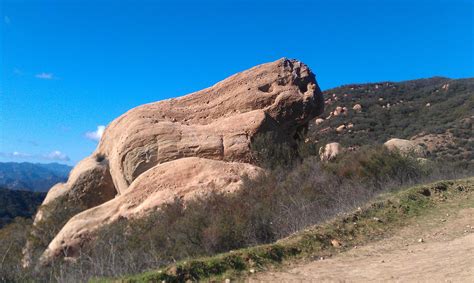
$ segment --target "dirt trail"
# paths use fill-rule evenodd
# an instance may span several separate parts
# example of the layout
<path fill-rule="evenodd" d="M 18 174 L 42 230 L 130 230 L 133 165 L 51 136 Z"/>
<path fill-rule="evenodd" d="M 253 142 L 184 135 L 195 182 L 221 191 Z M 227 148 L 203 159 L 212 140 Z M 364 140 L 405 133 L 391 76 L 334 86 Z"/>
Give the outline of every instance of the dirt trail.
<path fill-rule="evenodd" d="M 429 215 L 415 220 L 392 236 L 380 241 L 356 248 L 328 259 L 320 260 L 289 267 L 286 271 L 262 272 L 248 279 L 247 282 L 368 282 L 372 281 L 413 282 L 474 282 L 474 208 L 472 204 L 466 207 L 453 210 L 448 208 L 436 211 Z"/>

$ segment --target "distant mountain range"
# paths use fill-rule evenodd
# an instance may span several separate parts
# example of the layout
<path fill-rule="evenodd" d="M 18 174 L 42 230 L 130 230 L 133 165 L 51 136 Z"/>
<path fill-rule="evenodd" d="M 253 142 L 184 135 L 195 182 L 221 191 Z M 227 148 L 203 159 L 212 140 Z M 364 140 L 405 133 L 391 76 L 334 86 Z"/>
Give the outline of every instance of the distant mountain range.
<path fill-rule="evenodd" d="M 6 162 L 4 163 L 0 162 L 0 187 L 3 188 L 13 190 L 23 190 L 39 192 L 47 192 L 55 183 L 66 181 L 69 173 L 72 168 L 71 166 L 55 163 L 44 164 L 38 163 L 32 163 L 24 162 L 20 163 L 12 162 Z"/>

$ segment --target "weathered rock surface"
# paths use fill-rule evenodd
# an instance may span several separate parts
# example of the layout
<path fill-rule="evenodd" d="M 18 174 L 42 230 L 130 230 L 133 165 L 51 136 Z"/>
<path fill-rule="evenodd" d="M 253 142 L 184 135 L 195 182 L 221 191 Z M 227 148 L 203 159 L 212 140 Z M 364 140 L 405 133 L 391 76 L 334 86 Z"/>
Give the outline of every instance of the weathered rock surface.
<path fill-rule="evenodd" d="M 324 104 L 322 94 L 316 82 L 314 75 L 306 65 L 296 60 L 281 59 L 274 62 L 260 65 L 230 77 L 206 89 L 181 97 L 144 105 L 134 108 L 113 121 L 106 129 L 96 151 L 74 169 L 67 184 L 57 186 L 48 194 L 47 202 L 67 193 L 84 199 L 91 208 L 73 217 L 50 244 L 43 257 L 44 262 L 66 251 L 72 253 L 99 228 L 114 221 L 119 217 L 139 217 L 176 197 L 187 199 L 210 190 L 233 191 L 241 185 L 241 175 L 255 176 L 261 169 L 253 165 L 250 147 L 253 137 L 262 132 L 275 131 L 282 140 L 293 141 L 299 131 L 307 126 L 308 122 L 323 111 Z M 119 195 L 109 201 L 111 191 Z"/>
<path fill-rule="evenodd" d="M 112 177 L 119 192 L 124 192 L 137 176 L 157 164 L 185 157 L 194 156 L 227 161 L 249 161 L 249 143 L 255 134 L 262 131 L 281 130 L 291 138 L 300 127 L 307 124 L 309 120 L 321 112 L 323 108 L 323 98 L 314 76 L 306 65 L 296 60 L 281 59 L 274 62 L 258 66 L 233 76 L 211 87 L 183 97 L 140 106 L 129 111 L 112 122 L 105 131 L 97 152 L 108 157 Z"/>
<path fill-rule="evenodd" d="M 55 185 L 49 190 L 47 195 L 37 213 L 35 217 L 33 225 L 38 225 L 45 217 L 45 209 L 52 210 L 46 206 L 58 198 L 66 198 L 78 207 L 85 208 L 91 208 L 113 199 L 117 193 L 110 174 L 107 162 L 106 160 L 97 159 L 96 157 L 87 157 L 76 165 L 69 175 L 67 183 L 59 183 Z M 22 266 L 27 267 L 31 265 L 32 255 L 32 244 L 29 239 L 23 251 Z M 55 213 L 53 210 L 48 213 Z"/>
<path fill-rule="evenodd" d="M 94 207 L 114 198 L 117 193 L 111 178 L 107 162 L 103 160 L 100 162 L 91 156 L 78 163 L 70 173 L 67 183 L 58 183 L 49 190 L 47 195 L 42 204 L 44 206 L 61 197 L 68 197 L 75 201 L 80 205 L 89 208 Z M 43 214 L 42 210 L 40 209 L 35 218 L 35 223 L 42 220 Z"/>
<path fill-rule="evenodd" d="M 142 216 L 163 204 L 173 202 L 176 197 L 185 201 L 213 190 L 232 192 L 238 189 L 242 183 L 241 177 L 245 175 L 252 179 L 263 170 L 258 167 L 247 163 L 227 162 L 195 157 L 189 157 L 176 160 L 157 165 L 138 177 L 131 186 L 130 190 L 101 205 L 85 211 L 73 217 L 69 221 L 50 244 L 48 248 L 41 258 L 42 262 L 47 262 L 51 259 L 58 256 L 76 256 L 79 248 L 83 241 L 91 236 L 94 231 L 107 224 L 112 223 L 120 218 L 134 218 Z"/>

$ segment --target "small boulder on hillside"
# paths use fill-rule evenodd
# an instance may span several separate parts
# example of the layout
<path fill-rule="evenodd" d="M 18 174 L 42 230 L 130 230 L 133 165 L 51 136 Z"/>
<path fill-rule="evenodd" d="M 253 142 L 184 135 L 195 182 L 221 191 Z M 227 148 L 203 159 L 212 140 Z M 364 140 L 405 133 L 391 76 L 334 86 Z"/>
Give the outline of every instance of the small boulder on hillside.
<path fill-rule="evenodd" d="M 360 104 L 356 104 L 353 106 L 353 110 L 357 112 L 361 112 L 362 110 L 362 106 Z"/>
<path fill-rule="evenodd" d="M 319 153 L 321 161 L 330 161 L 336 158 L 343 150 L 342 146 L 338 143 L 336 142 L 332 142 L 334 143 L 325 144 L 327 145 L 323 148 L 322 146 L 319 150 Z"/>
<path fill-rule="evenodd" d="M 325 120 L 321 118 L 317 118 L 315 121 L 316 126 L 317 125 L 321 125 L 324 121 Z"/>
<path fill-rule="evenodd" d="M 413 155 L 417 157 L 423 157 L 425 156 L 425 152 L 422 146 L 413 141 L 404 139 L 393 138 L 384 143 L 384 145 L 388 150 L 393 151 L 399 151 L 401 154 L 406 155 Z"/>
<path fill-rule="evenodd" d="M 341 125 L 336 128 L 336 132 L 340 133 L 344 131 L 345 128 L 346 130 L 346 126 L 345 125 Z"/>

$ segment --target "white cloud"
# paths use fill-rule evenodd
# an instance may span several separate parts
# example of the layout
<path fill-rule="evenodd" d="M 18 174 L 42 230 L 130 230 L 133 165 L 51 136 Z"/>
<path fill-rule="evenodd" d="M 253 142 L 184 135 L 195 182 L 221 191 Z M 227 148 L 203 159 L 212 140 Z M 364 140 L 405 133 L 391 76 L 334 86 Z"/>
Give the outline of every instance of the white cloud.
<path fill-rule="evenodd" d="M 4 157 L 15 158 L 29 158 L 33 156 L 30 154 L 25 153 L 21 152 L 15 151 L 13 152 L 7 153 L 3 153 L 0 155 Z"/>
<path fill-rule="evenodd" d="M 11 159 L 30 160 L 30 159 L 37 160 L 63 161 L 70 161 L 70 158 L 65 154 L 60 151 L 56 150 L 46 154 L 41 155 L 37 154 L 30 154 L 16 151 L 10 152 L 4 153 L 6 152 L 0 152 L 0 157 Z"/>
<path fill-rule="evenodd" d="M 15 151 L 15 152 L 12 153 L 13 158 L 14 157 L 18 157 L 22 158 L 25 157 L 29 157 L 30 155 L 28 154 Z"/>
<path fill-rule="evenodd" d="M 55 150 L 48 154 L 42 156 L 48 160 L 65 161 L 69 161 L 70 159 L 67 155 L 58 150 Z"/>
<path fill-rule="evenodd" d="M 105 126 L 101 125 L 97 126 L 97 131 L 86 132 L 85 135 L 86 138 L 95 141 L 99 142 L 101 138 L 105 129 Z"/>
<path fill-rule="evenodd" d="M 4 16 L 4 20 L 5 24 L 9 25 L 11 22 L 10 18 L 8 16 Z"/>
<path fill-rule="evenodd" d="M 54 77 L 53 73 L 43 73 L 45 72 L 35 75 L 35 77 L 41 79 L 50 80 L 54 78 Z"/>

